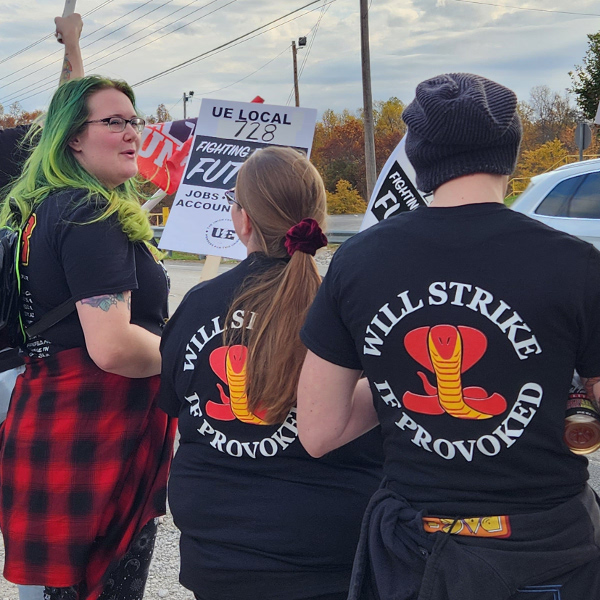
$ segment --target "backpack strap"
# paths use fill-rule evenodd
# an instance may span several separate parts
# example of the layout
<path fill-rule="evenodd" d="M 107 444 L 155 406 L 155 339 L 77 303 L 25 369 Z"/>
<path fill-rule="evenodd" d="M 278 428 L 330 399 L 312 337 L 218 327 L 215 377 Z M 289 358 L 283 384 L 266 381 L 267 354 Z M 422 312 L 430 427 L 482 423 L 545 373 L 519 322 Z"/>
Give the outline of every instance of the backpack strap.
<path fill-rule="evenodd" d="M 72 297 L 48 312 L 37 321 L 33 323 L 28 327 L 24 327 L 22 323 L 22 318 L 19 309 L 19 317 L 20 327 L 25 341 L 33 339 L 45 331 L 58 323 L 71 314 L 75 309 L 75 302 Z M 19 295 L 21 290 L 20 269 L 20 259 L 21 243 L 24 227 L 19 229 L 19 235 L 16 247 L 15 258 L 15 266 L 16 270 L 18 291 Z"/>
<path fill-rule="evenodd" d="M 36 337 L 51 327 L 55 325 L 71 314 L 75 310 L 76 306 L 73 298 L 70 298 L 47 313 L 37 321 L 28 327 L 24 329 L 24 333 L 28 341 L 29 340 Z"/>

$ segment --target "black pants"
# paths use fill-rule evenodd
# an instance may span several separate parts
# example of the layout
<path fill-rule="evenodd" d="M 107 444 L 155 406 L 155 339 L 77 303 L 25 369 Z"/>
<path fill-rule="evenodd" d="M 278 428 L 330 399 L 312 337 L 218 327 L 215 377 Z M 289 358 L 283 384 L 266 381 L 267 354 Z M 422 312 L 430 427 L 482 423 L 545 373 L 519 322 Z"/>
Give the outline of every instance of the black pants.
<path fill-rule="evenodd" d="M 98 600 L 107 600 L 112 597 L 121 600 L 142 600 L 144 593 L 157 533 L 157 519 L 152 519 L 142 529 L 134 539 L 128 551 L 119 562 L 115 569 L 110 573 Z M 87 595 L 80 585 L 65 588 L 45 587 L 44 594 L 44 600 L 79 600 Z"/>
<path fill-rule="evenodd" d="M 347 593 L 338 593 L 328 594 L 316 596 L 312 596 L 308 598 L 303 598 L 300 600 L 347 600 Z M 206 600 L 197 594 L 195 594 L 196 600 Z M 291 598 L 288 600 L 296 600 Z"/>

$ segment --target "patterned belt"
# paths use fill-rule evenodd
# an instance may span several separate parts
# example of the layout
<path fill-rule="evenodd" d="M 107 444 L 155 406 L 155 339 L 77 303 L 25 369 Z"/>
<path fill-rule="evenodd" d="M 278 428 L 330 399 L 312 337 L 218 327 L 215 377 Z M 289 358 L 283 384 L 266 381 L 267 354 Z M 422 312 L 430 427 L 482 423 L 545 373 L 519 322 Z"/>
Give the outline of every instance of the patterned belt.
<path fill-rule="evenodd" d="M 441 518 L 428 516 L 423 518 L 424 532 L 431 533 L 441 532 L 454 535 L 489 538 L 506 538 L 510 537 L 511 533 L 510 521 L 508 516 L 498 516 L 476 517 L 458 519 L 448 518 Z"/>

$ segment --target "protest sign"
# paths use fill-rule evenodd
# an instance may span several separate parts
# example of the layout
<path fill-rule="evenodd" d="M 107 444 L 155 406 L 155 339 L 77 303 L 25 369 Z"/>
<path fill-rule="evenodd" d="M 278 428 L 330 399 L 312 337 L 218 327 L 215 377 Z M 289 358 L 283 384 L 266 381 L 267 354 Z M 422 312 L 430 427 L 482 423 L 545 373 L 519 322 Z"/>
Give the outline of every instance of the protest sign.
<path fill-rule="evenodd" d="M 382 220 L 386 219 L 401 212 L 413 210 L 420 206 L 427 206 L 431 199 L 431 194 L 425 194 L 417 189 L 415 172 L 405 152 L 405 137 L 400 142 L 388 159 L 378 178 L 360 229 L 362 231 Z"/>
<path fill-rule="evenodd" d="M 138 159 L 138 168 L 141 175 L 151 181 L 161 189 L 170 194 L 176 191 L 182 177 L 197 119 L 189 119 L 148 125 L 144 128 Z"/>
<path fill-rule="evenodd" d="M 185 171 L 160 242 L 160 248 L 237 259 L 244 259 L 247 251 L 236 236 L 230 214 L 231 209 L 224 196 L 225 191 L 235 186 L 236 175 L 246 159 L 256 150 L 271 145 L 295 147 L 309 154 L 313 139 L 317 111 L 314 109 L 203 99 Z"/>
<path fill-rule="evenodd" d="M 141 146 L 138 158 L 138 167 L 141 175 L 156 185 L 167 194 L 173 194 L 177 189 L 182 178 L 197 121 L 196 117 L 190 119 L 186 119 L 169 122 L 163 122 L 147 125 L 142 134 Z M 257 95 L 251 102 L 256 103 L 264 103 L 264 99 Z"/>

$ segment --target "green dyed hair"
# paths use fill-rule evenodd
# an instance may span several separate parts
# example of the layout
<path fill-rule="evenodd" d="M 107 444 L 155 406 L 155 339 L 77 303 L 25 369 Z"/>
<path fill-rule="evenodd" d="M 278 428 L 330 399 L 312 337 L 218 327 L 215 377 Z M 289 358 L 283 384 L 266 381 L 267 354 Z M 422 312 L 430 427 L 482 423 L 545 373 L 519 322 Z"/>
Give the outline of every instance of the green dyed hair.
<path fill-rule="evenodd" d="M 86 127 L 85 123 L 89 117 L 88 99 L 96 92 L 106 89 L 115 89 L 125 94 L 136 108 L 133 90 L 126 82 L 93 75 L 65 82 L 54 94 L 47 113 L 45 123 L 40 136 L 39 127 L 33 126 L 28 136 L 30 140 L 39 137 L 39 141 L 25 163 L 20 177 L 14 182 L 0 208 L 0 224 L 12 227 L 22 227 L 36 207 L 51 193 L 67 188 L 83 189 L 88 191 L 87 199 L 93 196 L 105 199 L 107 205 L 98 220 L 104 220 L 115 213 L 124 232 L 131 241 L 151 240 L 152 232 L 146 212 L 142 210 L 139 200 L 141 194 L 134 179 L 129 180 L 113 189 L 109 190 L 94 176 L 82 167 L 69 147 L 69 142 Z"/>

